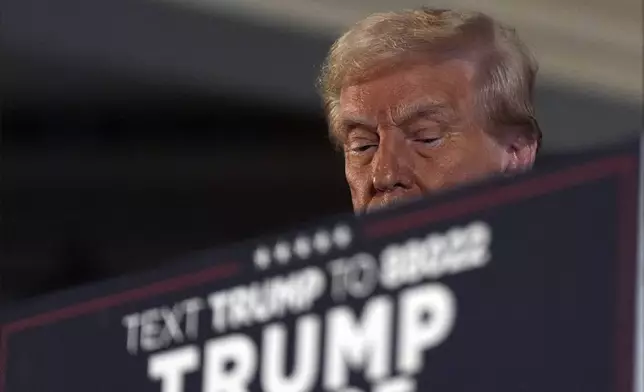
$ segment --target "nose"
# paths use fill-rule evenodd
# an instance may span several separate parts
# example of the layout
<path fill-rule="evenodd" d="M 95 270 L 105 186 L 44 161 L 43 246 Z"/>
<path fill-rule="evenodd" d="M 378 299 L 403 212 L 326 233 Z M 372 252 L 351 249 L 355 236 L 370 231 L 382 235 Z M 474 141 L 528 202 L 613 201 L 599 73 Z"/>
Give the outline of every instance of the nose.
<path fill-rule="evenodd" d="M 380 192 L 391 192 L 397 189 L 410 189 L 413 184 L 411 172 L 412 171 L 408 148 L 405 138 L 394 135 L 388 135 L 388 137 L 381 138 L 378 148 L 373 158 L 372 164 L 373 170 L 373 185 L 376 190 Z"/>

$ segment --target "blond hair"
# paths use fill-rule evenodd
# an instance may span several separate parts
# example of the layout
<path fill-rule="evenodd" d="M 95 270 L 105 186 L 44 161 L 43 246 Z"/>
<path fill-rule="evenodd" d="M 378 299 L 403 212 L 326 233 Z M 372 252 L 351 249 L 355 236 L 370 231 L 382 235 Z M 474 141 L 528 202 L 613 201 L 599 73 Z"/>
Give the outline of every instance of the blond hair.
<path fill-rule="evenodd" d="M 390 69 L 414 56 L 426 54 L 441 54 L 457 47 L 483 53 L 477 71 L 478 92 L 476 106 L 481 109 L 486 120 L 493 124 L 528 125 L 530 135 L 539 145 L 542 137 L 535 118 L 533 102 L 533 89 L 538 67 L 536 61 L 513 29 L 499 23 L 483 13 L 423 8 L 418 10 L 407 10 L 399 12 L 376 13 L 360 21 L 344 34 L 333 44 L 323 65 L 318 85 L 322 97 L 332 139 L 338 141 L 335 133 L 338 115 L 341 90 L 346 85 L 368 79 L 384 69 Z"/>

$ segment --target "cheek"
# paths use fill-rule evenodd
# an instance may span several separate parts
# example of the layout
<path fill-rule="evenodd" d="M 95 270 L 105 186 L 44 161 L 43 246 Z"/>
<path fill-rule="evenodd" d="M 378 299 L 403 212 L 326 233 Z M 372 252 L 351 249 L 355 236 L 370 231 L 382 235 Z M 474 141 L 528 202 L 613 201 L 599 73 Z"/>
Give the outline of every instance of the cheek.
<path fill-rule="evenodd" d="M 499 149 L 483 140 L 478 142 L 466 144 L 453 152 L 451 165 L 452 169 L 450 173 L 454 182 L 461 182 L 471 180 L 476 180 L 500 171 L 502 167 L 501 152 Z"/>
<path fill-rule="evenodd" d="M 458 180 L 455 178 L 459 176 L 462 158 L 453 150 L 443 150 L 431 156 L 424 155 L 417 158 L 417 162 L 415 166 L 415 177 L 420 188 L 425 192 L 429 192 L 439 190 Z"/>
<path fill-rule="evenodd" d="M 477 179 L 493 172 L 500 171 L 501 165 L 499 158 L 499 152 L 493 149 L 489 149 L 483 142 L 473 142 L 467 138 L 459 137 L 453 137 L 448 140 L 439 148 L 420 158 L 417 167 L 417 177 L 426 189 L 430 191 L 453 186 L 468 181 Z"/>
<path fill-rule="evenodd" d="M 352 162 L 345 161 L 345 177 L 349 186 L 351 193 L 353 199 L 362 198 L 368 191 L 370 183 L 368 173 L 365 167 L 362 167 Z"/>

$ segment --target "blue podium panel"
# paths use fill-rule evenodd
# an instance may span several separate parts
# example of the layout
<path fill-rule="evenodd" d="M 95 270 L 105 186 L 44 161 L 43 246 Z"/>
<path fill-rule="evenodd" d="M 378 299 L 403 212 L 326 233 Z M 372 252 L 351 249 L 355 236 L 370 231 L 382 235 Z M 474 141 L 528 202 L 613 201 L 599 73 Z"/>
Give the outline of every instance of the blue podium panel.
<path fill-rule="evenodd" d="M 641 370 L 637 355 L 638 280 L 637 243 L 643 236 L 638 230 L 638 176 L 641 169 L 638 145 L 570 158 L 569 162 L 509 179 L 492 180 L 359 217 L 348 215 L 333 217 L 284 233 L 194 255 L 177 264 L 145 274 L 66 291 L 15 306 L 3 312 L 0 391 L 9 392 L 185 392 L 323 392 L 508 391 L 539 392 L 632 392 Z"/>

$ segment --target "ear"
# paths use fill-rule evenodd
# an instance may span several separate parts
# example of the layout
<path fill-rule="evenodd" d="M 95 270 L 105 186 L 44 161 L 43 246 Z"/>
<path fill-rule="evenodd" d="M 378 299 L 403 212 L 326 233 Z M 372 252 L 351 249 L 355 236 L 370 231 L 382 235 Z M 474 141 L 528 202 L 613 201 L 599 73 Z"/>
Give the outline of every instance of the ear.
<path fill-rule="evenodd" d="M 533 139 L 529 139 L 524 136 L 517 136 L 506 144 L 506 151 L 508 154 L 508 158 L 506 168 L 506 172 L 521 172 L 530 170 L 532 167 L 536 158 L 537 148 L 537 141 Z"/>

